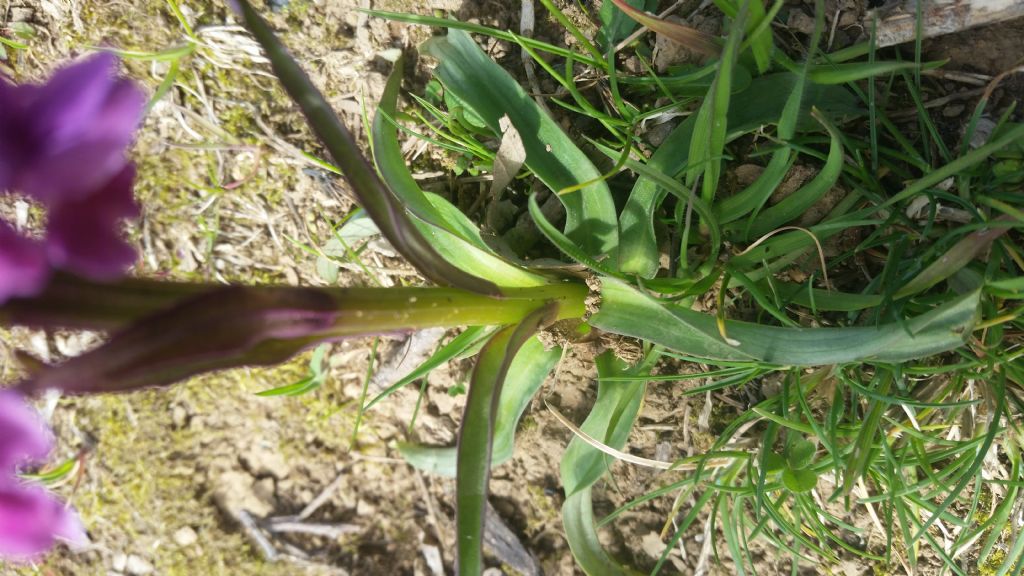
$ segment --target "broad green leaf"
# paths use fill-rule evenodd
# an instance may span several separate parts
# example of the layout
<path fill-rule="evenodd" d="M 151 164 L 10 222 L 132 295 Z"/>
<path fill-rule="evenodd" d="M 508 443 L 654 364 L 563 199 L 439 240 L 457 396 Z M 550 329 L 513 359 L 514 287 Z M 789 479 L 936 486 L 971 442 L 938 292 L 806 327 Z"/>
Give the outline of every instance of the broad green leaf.
<path fill-rule="evenodd" d="M 440 196 L 424 193 L 413 178 L 404 160 L 397 136 L 397 129 L 389 119 L 397 117 L 397 101 L 404 67 L 401 58 L 390 75 L 372 125 L 373 149 L 377 167 L 388 186 L 416 218 L 412 223 L 440 256 L 460 269 L 475 276 L 485 278 L 503 287 L 519 287 L 538 286 L 548 283 L 547 279 L 513 264 L 498 256 L 484 243 L 477 228 L 468 218 Z"/>
<path fill-rule="evenodd" d="M 574 436 L 563 456 L 561 466 L 561 478 L 567 498 L 563 506 L 563 523 L 567 539 L 575 559 L 589 576 L 613 575 L 632 575 L 632 571 L 622 567 L 607 555 L 598 539 L 593 517 L 590 487 L 607 472 L 611 457 Z M 619 451 L 625 446 L 640 409 L 646 388 L 646 381 L 640 380 L 614 382 L 605 379 L 631 375 L 635 372 L 650 369 L 646 365 L 631 369 L 607 351 L 596 359 L 599 379 L 597 399 L 588 416 L 580 428 L 584 433 Z M 652 354 L 647 360 L 657 357 Z"/>
<path fill-rule="evenodd" d="M 531 400 L 559 359 L 561 351 L 558 347 L 546 350 L 536 337 L 532 337 L 523 346 L 516 355 L 506 376 L 501 392 L 492 445 L 491 468 L 506 462 L 513 456 L 515 434 L 520 420 Z M 398 446 L 404 458 L 411 464 L 419 469 L 443 476 L 454 477 L 456 473 L 456 448 L 403 443 Z"/>
<path fill-rule="evenodd" d="M 818 475 L 814 471 L 805 469 L 795 469 L 786 468 L 782 474 L 782 480 L 787 489 L 793 492 L 799 493 L 808 492 L 816 487 Z"/>
<path fill-rule="evenodd" d="M 816 449 L 816 445 L 812 442 L 801 439 L 792 444 L 787 451 L 786 457 L 789 468 L 796 470 L 801 470 L 807 468 L 812 462 Z"/>
<path fill-rule="evenodd" d="M 618 246 L 618 219 L 610 191 L 598 170 L 562 130 L 529 96 L 509 74 L 486 56 L 469 35 L 459 30 L 451 29 L 447 36 L 432 39 L 424 45 L 424 50 L 440 61 L 435 72 L 447 89 L 455 92 L 482 117 L 496 134 L 501 134 L 499 123 L 501 116 L 507 115 L 521 136 L 527 154 L 526 166 L 554 192 L 585 182 L 592 182 L 579 190 L 558 196 L 566 209 L 565 234 L 593 257 L 613 252 Z"/>
<path fill-rule="evenodd" d="M 238 5 L 246 26 L 263 48 L 275 74 L 291 98 L 299 107 L 311 128 L 329 152 L 335 163 L 349 183 L 360 204 L 368 213 L 394 248 L 400 253 L 427 278 L 438 284 L 457 286 L 476 292 L 496 295 L 500 293 L 496 285 L 489 281 L 467 273 L 441 257 L 415 227 L 400 201 L 388 188 L 362 153 L 352 134 L 334 112 L 329 104 L 270 28 L 246 0 L 239 0 Z"/>
<path fill-rule="evenodd" d="M 616 382 L 604 379 L 631 374 L 629 368 L 607 351 L 595 360 L 598 371 L 598 395 L 589 415 L 580 428 L 586 434 L 617 450 L 623 449 L 639 411 L 646 387 L 646 381 Z M 600 478 L 608 469 L 610 457 L 574 436 L 566 450 L 561 463 L 561 479 L 567 496 L 590 486 Z"/>
<path fill-rule="evenodd" d="M 574 260 L 594 271 L 610 275 L 615 275 L 614 271 L 609 269 L 595 259 L 591 257 L 547 220 L 536 200 L 536 195 L 530 195 L 528 207 L 531 217 L 543 235 L 565 254 Z"/>
<path fill-rule="evenodd" d="M 761 175 L 748 187 L 731 197 L 727 198 L 716 207 L 716 212 L 721 222 L 731 222 L 749 212 L 755 217 L 774 191 L 779 185 L 795 161 L 795 154 L 787 145 L 774 152 L 767 166 Z M 795 136 L 803 108 L 806 85 L 807 71 L 810 66 L 810 57 L 808 57 L 801 73 L 794 76 L 794 84 L 778 119 L 777 136 L 784 142 L 788 142 Z M 813 55 L 820 41 L 823 24 L 823 16 L 820 9 L 818 11 L 809 49 L 809 56 Z"/>
<path fill-rule="evenodd" d="M 460 574 L 480 574 L 483 570 L 483 536 L 493 439 L 503 385 L 513 360 L 522 346 L 542 327 L 553 321 L 557 314 L 557 304 L 550 304 L 534 311 L 519 324 L 504 328 L 495 334 L 482 350 L 472 375 L 461 427 L 459 431 L 456 486 L 457 555 Z"/>
<path fill-rule="evenodd" d="M 811 366 L 865 361 L 900 362 L 958 348 L 971 331 L 977 316 L 980 290 L 953 299 L 927 313 L 898 323 L 840 328 L 787 328 L 726 320 L 727 335 L 740 343 L 734 347 L 724 341 L 719 333 L 714 317 L 677 306 L 662 303 L 619 280 L 602 277 L 601 308 L 590 319 L 589 324 L 606 331 L 639 338 L 694 357 L 727 361 L 753 361 L 778 365 Z"/>
<path fill-rule="evenodd" d="M 587 486 L 568 496 L 563 504 L 562 511 L 563 526 L 572 554 L 578 565 L 588 576 L 639 576 L 641 573 L 625 568 L 609 556 L 601 544 L 595 526 L 592 505 L 591 488 Z"/>
<path fill-rule="evenodd" d="M 620 221 L 620 271 L 648 278 L 653 277 L 658 268 L 658 248 L 654 232 L 653 219 L 658 206 L 664 197 L 664 191 L 649 178 L 640 177 L 637 181 L 623 209 Z M 796 74 L 782 73 L 759 77 L 753 80 L 749 88 L 733 96 L 728 118 L 727 142 L 759 127 L 780 122 L 799 80 Z M 862 113 L 855 96 L 841 86 L 804 86 L 794 128 L 801 131 L 820 127 L 809 114 L 813 105 L 832 117 L 853 117 Z M 647 162 L 647 166 L 672 178 L 679 176 L 691 164 L 690 146 L 697 117 L 693 114 L 674 129 Z M 753 191 L 716 201 L 713 207 L 716 214 L 729 216 L 731 221 L 749 212 L 751 199 L 760 193 Z M 787 152 L 787 163 L 780 168 L 783 176 L 789 161 Z"/>
<path fill-rule="evenodd" d="M 606 50 L 610 47 L 614 46 L 631 34 L 636 27 L 636 21 L 628 17 L 612 2 L 602 2 L 598 15 L 602 24 L 597 36 L 599 46 Z M 658 0 L 627 0 L 631 7 L 649 11 L 656 9 L 658 4 Z"/>
<path fill-rule="evenodd" d="M 840 133 L 834 125 L 821 117 L 830 135 L 830 148 L 825 164 L 817 175 L 809 182 L 774 205 L 769 207 L 752 217 L 747 226 L 749 231 L 743 235 L 744 240 L 754 239 L 774 230 L 786 223 L 796 219 L 822 198 L 837 182 L 842 171 L 843 163 L 843 147 Z"/>

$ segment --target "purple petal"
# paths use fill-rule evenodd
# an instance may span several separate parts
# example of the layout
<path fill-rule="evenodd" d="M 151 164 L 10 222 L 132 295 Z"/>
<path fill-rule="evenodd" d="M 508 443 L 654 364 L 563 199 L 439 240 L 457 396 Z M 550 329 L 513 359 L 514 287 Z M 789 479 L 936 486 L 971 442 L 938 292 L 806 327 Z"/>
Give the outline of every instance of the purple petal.
<path fill-rule="evenodd" d="M 28 462 L 37 462 L 46 458 L 53 446 L 53 436 L 34 408 L 28 404 L 22 395 L 12 390 L 0 389 L 0 484 L 6 475 L 12 474 L 18 465 Z"/>
<path fill-rule="evenodd" d="M 45 85 L 3 86 L 0 93 L 0 126 L 0 187 L 17 189 L 51 206 L 68 199 L 77 200 L 101 186 L 123 168 L 127 161 L 124 154 L 142 117 L 146 97 L 134 83 L 115 77 L 117 59 L 111 54 L 99 54 L 58 71 Z"/>
<path fill-rule="evenodd" d="M 88 538 L 82 525 L 74 511 L 68 508 L 42 487 L 21 485 L 15 479 L 0 480 L 0 558 L 18 561 L 28 561 L 48 551 L 60 539 L 78 547 L 88 543 Z"/>
<path fill-rule="evenodd" d="M 59 70 L 42 86 L 31 105 L 31 112 L 38 117 L 33 118 L 32 131 L 36 138 L 50 142 L 51 146 L 61 148 L 64 140 L 77 138 L 84 127 L 95 122 L 94 116 L 103 106 L 116 80 L 117 58 L 110 53 L 98 53 Z"/>
<path fill-rule="evenodd" d="M 42 290 L 49 278 L 50 270 L 46 260 L 46 255 L 43 245 L 36 241 L 23 237 L 4 223 L 0 221 L 0 305 L 12 297 L 32 296 Z"/>
<path fill-rule="evenodd" d="M 139 209 L 133 198 L 132 185 L 135 173 L 134 166 L 128 165 L 105 186 L 91 195 L 77 201 L 65 201 L 50 210 L 46 246 L 49 261 L 57 268 L 63 268 L 94 280 L 107 280 L 119 277 L 132 265 L 136 258 L 135 250 L 122 239 L 119 230 L 120 219 L 138 216 Z"/>

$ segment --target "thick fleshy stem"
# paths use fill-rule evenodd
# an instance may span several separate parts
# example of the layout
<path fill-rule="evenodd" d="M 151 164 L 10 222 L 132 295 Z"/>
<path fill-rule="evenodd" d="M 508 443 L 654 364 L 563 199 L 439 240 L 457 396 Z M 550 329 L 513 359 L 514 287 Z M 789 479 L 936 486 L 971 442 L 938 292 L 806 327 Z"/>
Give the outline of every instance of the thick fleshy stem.
<path fill-rule="evenodd" d="M 538 287 L 507 289 L 501 298 L 453 288 L 320 288 L 224 286 L 163 283 L 137 280 L 103 286 L 65 277 L 37 299 L 15 300 L 0 309 L 0 321 L 49 327 L 70 326 L 112 329 L 114 334 L 105 345 L 54 367 L 43 367 L 18 387 L 23 393 L 34 394 L 46 389 L 58 389 L 68 393 L 120 392 L 170 384 L 201 373 L 243 366 L 276 364 L 317 343 L 353 337 L 408 332 L 422 328 L 517 324 L 542 306 L 557 310 L 554 320 L 583 317 L 588 289 L 584 284 L 572 281 Z"/>

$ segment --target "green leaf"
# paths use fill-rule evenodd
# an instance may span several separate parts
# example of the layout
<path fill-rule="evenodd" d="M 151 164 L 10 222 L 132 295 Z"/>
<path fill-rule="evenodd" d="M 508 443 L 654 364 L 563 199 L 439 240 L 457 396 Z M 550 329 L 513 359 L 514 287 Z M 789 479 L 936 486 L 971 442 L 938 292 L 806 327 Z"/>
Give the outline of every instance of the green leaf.
<path fill-rule="evenodd" d="M 691 356 L 712 360 L 731 361 L 753 361 L 778 365 L 811 366 L 865 361 L 898 362 L 927 356 L 959 347 L 972 329 L 977 317 L 980 294 L 978 290 L 953 299 L 927 313 L 901 322 L 869 326 L 833 328 L 787 328 L 726 320 L 727 335 L 740 343 L 734 347 L 724 341 L 718 331 L 715 318 L 686 308 L 660 302 L 624 282 L 611 278 L 601 278 L 601 308 L 588 320 L 592 326 L 610 332 L 639 338 Z"/>
<path fill-rule="evenodd" d="M 991 227 L 983 228 L 970 234 L 955 244 L 940 257 L 897 291 L 893 298 L 900 298 L 921 292 L 951 276 L 989 247 L 991 243 L 1010 230 L 1011 219 L 1008 215 L 993 220 Z"/>
<path fill-rule="evenodd" d="M 782 479 L 783 483 L 788 490 L 798 493 L 808 492 L 816 487 L 818 475 L 813 470 L 801 469 L 796 470 L 787 468 L 782 472 Z"/>
<path fill-rule="evenodd" d="M 728 116 L 730 105 L 732 75 L 746 23 L 749 1 L 745 1 L 736 17 L 718 64 L 718 70 L 715 80 L 697 113 L 690 148 L 689 166 L 685 182 L 691 187 L 702 175 L 702 199 L 707 203 L 711 203 L 716 192 L 721 174 L 722 157 L 727 138 Z"/>
<path fill-rule="evenodd" d="M 305 394 L 318 388 L 326 381 L 327 374 L 324 370 L 325 365 L 324 361 L 324 357 L 330 346 L 329 344 L 321 344 L 315 349 L 309 364 L 310 374 L 306 377 L 294 383 L 255 393 L 258 396 L 268 397 L 279 396 L 297 396 Z"/>
<path fill-rule="evenodd" d="M 817 448 L 814 443 L 804 439 L 800 439 L 792 444 L 787 451 L 787 461 L 788 467 L 794 470 L 802 470 L 806 468 L 811 464 Z"/>
<path fill-rule="evenodd" d="M 512 363 L 501 391 L 492 447 L 492 468 L 509 460 L 514 454 L 514 439 L 518 424 L 530 401 L 560 358 L 561 350 L 557 348 L 546 350 L 536 337 L 532 337 L 521 348 Z M 452 447 L 426 446 L 417 444 L 399 443 L 399 449 L 405 459 L 416 468 L 443 476 L 452 477 L 456 476 L 456 449 Z"/>
<path fill-rule="evenodd" d="M 568 496 L 562 508 L 563 527 L 573 556 L 579 567 L 589 576 L 638 576 L 640 573 L 624 567 L 610 557 L 601 544 L 595 526 L 592 505 L 591 488 L 588 486 Z"/>
<path fill-rule="evenodd" d="M 574 436 L 563 456 L 561 466 L 561 478 L 566 497 L 562 515 L 567 540 L 575 559 L 588 575 L 601 576 L 606 574 L 631 575 L 632 571 L 622 567 L 604 551 L 597 536 L 592 509 L 590 487 L 608 471 L 610 456 Z M 580 428 L 584 433 L 619 451 L 624 447 L 637 417 L 646 389 L 646 381 L 640 380 L 614 382 L 606 379 L 632 375 L 649 368 L 644 366 L 631 369 L 607 351 L 596 359 L 598 374 L 598 395 L 590 413 Z"/>
<path fill-rule="evenodd" d="M 618 247 L 617 213 L 609 189 L 598 170 L 562 130 L 529 96 L 509 74 L 486 56 L 467 33 L 452 29 L 447 36 L 431 39 L 422 48 L 440 61 L 435 72 L 447 89 L 453 91 L 482 117 L 496 134 L 501 134 L 499 120 L 506 114 L 521 136 L 527 155 L 525 165 L 554 192 L 585 182 L 591 183 L 577 191 L 558 196 L 566 209 L 565 234 L 593 257 L 610 253 Z"/>
<path fill-rule="evenodd" d="M 807 78 L 811 83 L 831 85 L 852 82 L 905 70 L 911 70 L 918 67 L 914 62 L 895 62 L 877 61 L 875 62 L 862 62 L 814 65 L 809 68 Z"/>
<path fill-rule="evenodd" d="M 440 196 L 424 193 L 413 178 L 404 160 L 397 136 L 397 129 L 390 119 L 397 117 L 397 102 L 404 66 L 400 58 L 390 75 L 373 123 L 372 131 L 374 156 L 378 169 L 390 188 L 412 214 L 416 216 L 412 223 L 440 256 L 471 275 L 488 279 L 503 287 L 526 287 L 547 284 L 548 280 L 508 261 L 494 253 L 481 238 L 478 228 L 462 213 Z"/>
<path fill-rule="evenodd" d="M 625 363 L 607 351 L 595 360 L 598 372 L 598 395 L 590 413 L 580 428 L 586 434 L 617 450 L 624 447 L 639 411 L 646 387 L 646 381 L 642 380 L 623 382 L 616 382 L 605 379 L 631 374 Z M 561 479 L 567 496 L 592 485 L 607 471 L 610 457 L 574 436 L 563 456 L 561 467 Z"/>
<path fill-rule="evenodd" d="M 821 117 L 822 121 L 830 134 L 830 148 L 825 164 L 817 175 L 809 182 L 774 205 L 751 217 L 748 226 L 749 232 L 742 236 L 746 240 L 759 237 L 797 218 L 805 212 L 827 193 L 837 183 L 843 167 L 843 147 L 840 133 L 832 123 Z"/>
<path fill-rule="evenodd" d="M 648 177 L 639 177 L 622 211 L 620 222 L 620 271 L 627 273 L 634 273 L 646 278 L 652 278 L 658 269 L 659 252 L 654 232 L 653 219 L 665 192 Z M 794 100 L 793 94 L 799 83 L 798 75 L 787 73 L 760 76 L 751 82 L 749 88 L 733 96 L 728 115 L 727 130 L 727 142 L 766 125 L 783 122 L 780 118 L 787 118 L 786 106 Z M 859 115 L 862 111 L 852 93 L 840 86 L 805 86 L 793 121 L 795 130 L 806 130 L 819 127 L 809 113 L 813 105 L 832 117 L 850 117 Z M 671 178 L 675 178 L 690 166 L 690 147 L 697 116 L 691 115 L 674 129 L 647 162 L 647 166 Z M 746 191 L 714 203 L 713 210 L 726 222 L 734 220 L 751 211 L 752 197 L 762 194 L 756 191 Z M 785 148 L 786 163 L 782 161 L 780 181 L 789 165 L 789 149 Z"/>
<path fill-rule="evenodd" d="M 53 485 L 67 477 L 71 474 L 78 468 L 79 460 L 76 456 L 65 460 L 56 466 L 33 474 L 25 473 L 18 474 L 19 478 L 47 485 Z"/>
<path fill-rule="evenodd" d="M 299 107 L 311 128 L 327 149 L 340 171 L 349 182 L 360 204 L 368 213 L 394 248 L 400 253 L 427 278 L 438 284 L 457 286 L 476 292 L 496 295 L 500 294 L 496 285 L 489 281 L 467 273 L 452 264 L 439 255 L 413 224 L 401 201 L 389 190 L 361 151 L 352 134 L 336 115 L 329 104 L 270 28 L 246 0 L 239 0 L 238 4 L 246 26 L 263 48 L 275 74 L 291 98 Z"/>
<path fill-rule="evenodd" d="M 557 304 L 550 304 L 533 311 L 520 324 L 504 328 L 494 335 L 482 350 L 472 376 L 462 423 L 459 432 L 456 489 L 457 558 L 460 574 L 480 574 L 483 570 L 483 535 L 493 438 L 503 384 L 513 361 L 519 350 L 537 330 L 553 321 L 557 314 Z"/>
<path fill-rule="evenodd" d="M 605 49 L 614 46 L 631 34 L 636 27 L 636 21 L 628 17 L 612 2 L 602 2 L 601 7 L 598 14 L 602 24 L 597 36 L 599 46 Z M 653 10 L 657 8 L 658 0 L 627 0 L 630 6 L 643 10 Z"/>
<path fill-rule="evenodd" d="M 388 396 L 403 387 L 419 379 L 424 377 L 437 367 L 454 359 L 461 357 L 467 352 L 477 350 L 492 333 L 491 327 L 473 326 L 466 329 L 448 343 L 437 350 L 417 368 L 387 388 L 366 404 L 364 410 L 368 410 Z"/>

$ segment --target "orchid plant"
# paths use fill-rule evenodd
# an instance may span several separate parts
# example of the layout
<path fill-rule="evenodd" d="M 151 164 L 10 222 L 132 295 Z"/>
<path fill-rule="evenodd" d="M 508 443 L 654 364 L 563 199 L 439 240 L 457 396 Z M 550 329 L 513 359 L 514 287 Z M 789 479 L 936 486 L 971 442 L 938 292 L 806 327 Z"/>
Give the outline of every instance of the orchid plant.
<path fill-rule="evenodd" d="M 589 574 L 625 572 L 601 550 L 590 502 L 590 488 L 608 470 L 607 457 L 622 448 L 640 408 L 650 367 L 665 353 L 720 367 L 726 385 L 782 370 L 796 393 L 767 401 L 755 417 L 771 422 L 764 446 L 753 453 L 729 449 L 727 436 L 708 454 L 672 466 L 717 474 L 713 481 L 725 486 L 743 472 L 760 479 L 757 508 L 763 516 L 765 491 L 784 488 L 800 497 L 834 461 L 839 496 L 869 475 L 876 430 L 856 438 L 800 423 L 803 395 L 846 366 L 871 363 L 876 376 L 859 391 L 873 401 L 891 398 L 904 362 L 960 348 L 973 332 L 990 291 L 971 261 L 1021 222 L 999 216 L 981 224 L 904 278 L 888 277 L 884 293 L 842 293 L 826 283 L 772 285 L 772 274 L 844 227 L 884 220 L 880 215 L 1022 138 L 1024 128 L 1011 126 L 988 143 L 883 198 L 865 194 L 837 208 L 833 218 L 814 229 L 762 236 L 781 227 L 837 181 L 843 164 L 844 142 L 825 113 L 803 101 L 814 64 L 782 63 L 792 72 L 784 81 L 765 75 L 785 95 L 780 104 L 779 139 L 793 139 L 799 125 L 818 123 L 827 133 L 826 167 L 795 202 L 758 211 L 797 153 L 787 147 L 778 149 L 752 192 L 720 202 L 715 198 L 725 143 L 741 121 L 723 122 L 741 54 L 752 49 L 756 70 L 766 72 L 777 58 L 763 34 L 773 14 L 749 12 L 745 1 L 729 14 L 735 22 L 726 40 L 699 38 L 713 60 L 694 77 L 708 97 L 672 142 L 690 153 L 684 169 L 665 175 L 666 156 L 659 151 L 647 164 L 622 154 L 619 162 L 641 176 L 621 213 L 603 174 L 542 109 L 452 21 L 418 21 L 451 27 L 447 36 L 433 39 L 425 50 L 440 60 L 436 76 L 496 136 L 514 128 L 525 151 L 525 167 L 554 193 L 566 218 L 563 228 L 554 225 L 534 195 L 528 210 L 544 237 L 576 263 L 537 266 L 493 249 L 470 220 L 442 197 L 421 191 L 401 159 L 395 121 L 403 66 L 395 66 L 372 126 L 374 163 L 365 157 L 353 137 L 259 14 L 245 1 L 230 3 L 267 54 L 277 77 L 304 115 L 360 204 L 392 246 L 435 287 L 325 288 L 220 285 L 121 278 L 135 256 L 117 232 L 121 220 L 139 213 L 131 194 L 134 169 L 124 154 L 145 108 L 143 94 L 132 82 L 115 77 L 115 58 L 101 54 L 60 70 L 45 85 L 13 85 L 0 78 L 0 189 L 23 194 L 46 208 L 49 222 L 43 239 L 30 238 L 0 221 L 0 324 L 105 330 L 111 337 L 97 348 L 56 366 L 30 365 L 26 379 L 0 394 L 0 554 L 17 559 L 45 551 L 56 537 L 81 545 L 86 536 L 69 509 L 15 478 L 15 467 L 44 459 L 52 440 L 24 400 L 51 389 L 70 394 L 123 392 L 170 384 L 213 370 L 278 363 L 321 342 L 438 327 L 471 327 L 427 363 L 434 365 L 480 344 L 456 449 L 405 446 L 410 463 L 457 477 L 457 559 L 461 574 L 479 574 L 484 568 L 483 533 L 490 468 L 511 455 L 515 423 L 559 356 L 539 343 L 538 334 L 559 347 L 587 338 L 605 340 L 613 351 L 597 358 L 602 381 L 596 406 L 568 450 L 563 465 L 566 533 L 575 556 Z M 899 318 L 833 327 L 800 327 L 779 308 L 782 299 L 817 309 L 850 312 L 901 302 Z M 655 212 L 668 193 L 678 199 L 681 246 L 672 276 L 658 275 Z M 749 289 L 778 325 L 729 320 L 722 304 L 725 290 L 737 286 Z M 512 34 L 526 51 L 543 50 L 608 71 L 608 60 L 596 47 L 582 55 Z M 717 286 L 719 307 L 716 313 L 694 312 L 688 302 Z M 997 264 L 987 275 L 1006 294 L 1020 289 Z M 724 240 L 750 246 L 728 258 L 720 256 Z M 629 139 L 626 122 L 602 117 L 615 133 Z M 821 458 L 804 436 L 817 436 L 825 447 Z M 837 454 L 857 453 L 852 466 L 840 466 Z M 28 518 L 38 530 L 28 535 L 17 530 Z M 995 394 L 1005 395 L 1005 382 L 990 382 Z M 917 526 L 923 533 L 945 507 Z M 994 422 L 1009 408 L 997 401 Z M 862 78 L 879 73 L 878 66 L 858 72 Z M 928 292 L 948 280 L 950 292 Z M 858 77 L 848 68 L 837 84 Z"/>

